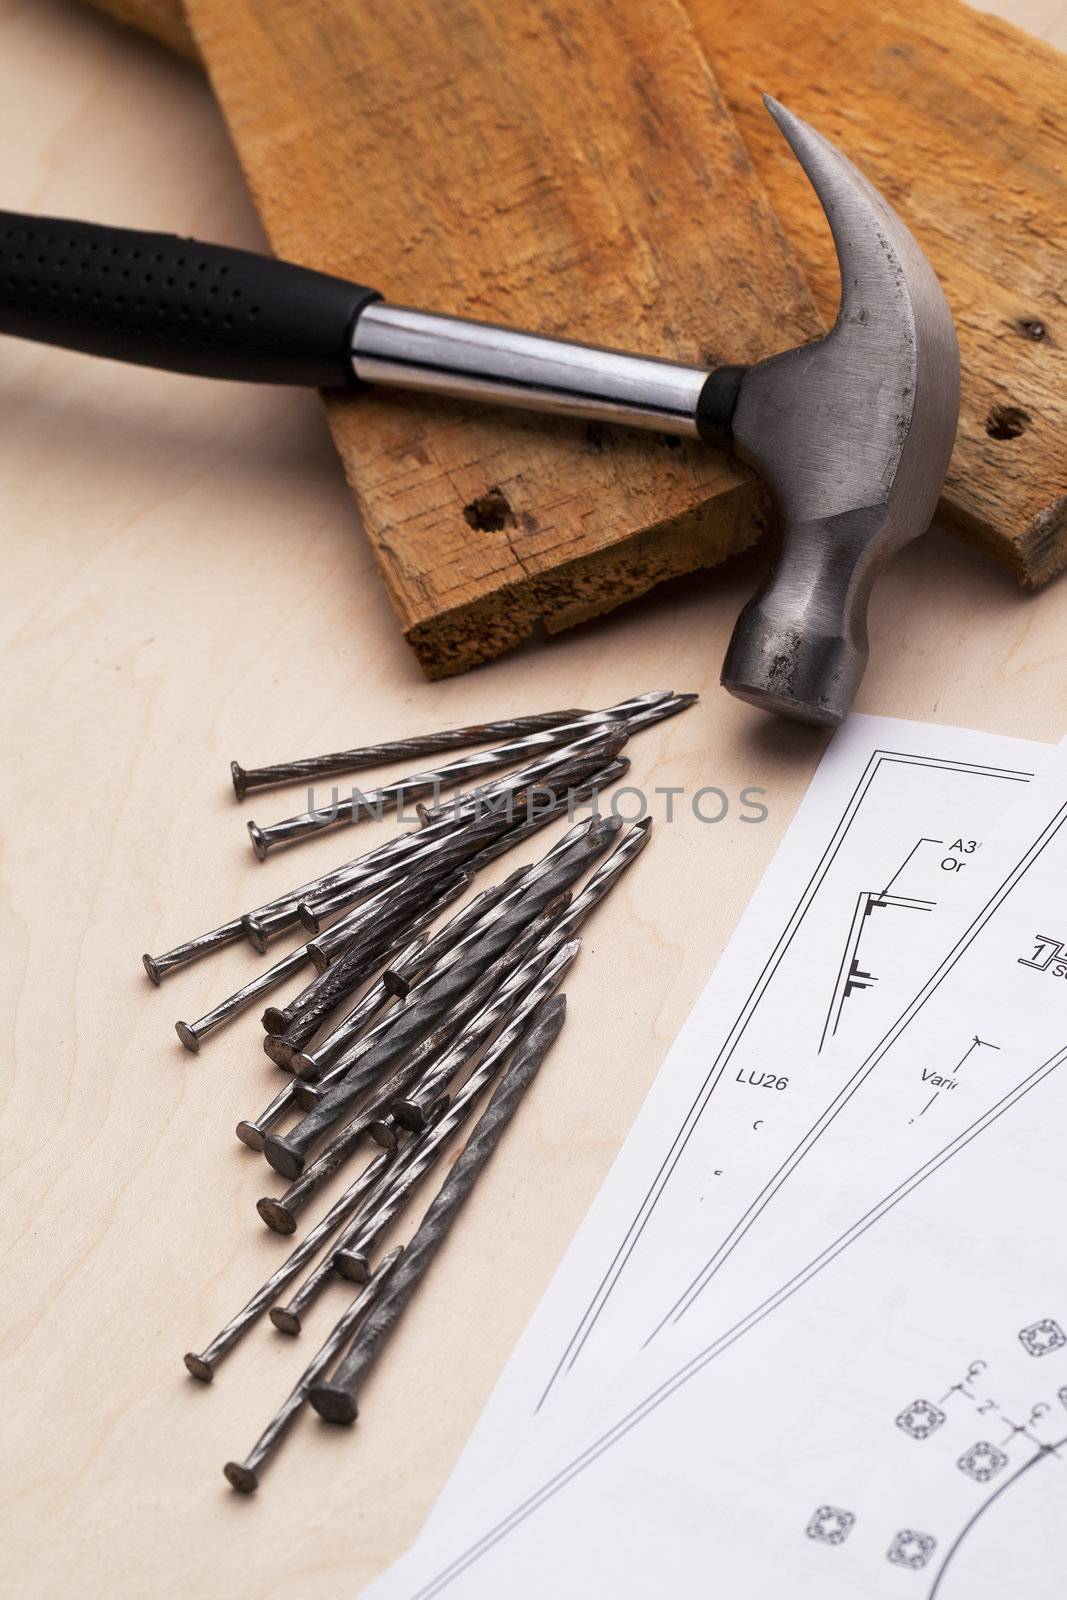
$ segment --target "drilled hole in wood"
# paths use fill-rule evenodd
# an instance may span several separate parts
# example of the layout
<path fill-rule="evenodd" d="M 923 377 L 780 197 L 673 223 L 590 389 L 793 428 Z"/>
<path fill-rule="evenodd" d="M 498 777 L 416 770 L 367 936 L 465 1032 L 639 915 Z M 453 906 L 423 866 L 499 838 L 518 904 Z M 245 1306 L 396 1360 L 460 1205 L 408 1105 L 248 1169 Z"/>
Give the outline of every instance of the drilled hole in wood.
<path fill-rule="evenodd" d="M 479 531 L 492 532 L 500 531 L 508 526 L 514 525 L 515 517 L 509 502 L 499 486 L 491 486 L 487 491 L 464 507 L 463 515 L 469 526 Z"/>
<path fill-rule="evenodd" d="M 1031 415 L 1020 407 L 1009 405 L 995 405 L 990 411 L 985 424 L 987 435 L 996 440 L 1009 440 L 1017 438 L 1024 433 L 1032 420 Z"/>

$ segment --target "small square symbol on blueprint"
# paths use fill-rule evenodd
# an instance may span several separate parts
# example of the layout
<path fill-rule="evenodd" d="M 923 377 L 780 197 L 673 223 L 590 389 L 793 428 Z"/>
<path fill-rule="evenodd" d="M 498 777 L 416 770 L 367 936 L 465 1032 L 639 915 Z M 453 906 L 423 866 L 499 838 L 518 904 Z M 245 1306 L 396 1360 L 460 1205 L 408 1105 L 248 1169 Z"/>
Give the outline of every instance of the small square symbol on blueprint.
<path fill-rule="evenodd" d="M 925 1567 L 936 1546 L 936 1539 L 932 1536 L 910 1529 L 902 1529 L 895 1535 L 886 1557 L 891 1563 L 911 1569 L 919 1569 Z"/>
<path fill-rule="evenodd" d="M 1019 1333 L 1019 1338 L 1024 1347 L 1031 1356 L 1038 1357 L 1043 1356 L 1067 1344 L 1067 1336 L 1057 1322 L 1049 1317 L 1023 1328 Z"/>
<path fill-rule="evenodd" d="M 984 1483 L 988 1481 L 1007 1464 L 1008 1457 L 993 1444 L 985 1441 L 978 1441 L 958 1459 L 958 1468 L 978 1483 Z"/>
<path fill-rule="evenodd" d="M 818 1506 L 806 1528 L 807 1536 L 816 1541 L 832 1545 L 841 1545 L 847 1537 L 855 1522 L 854 1514 L 846 1510 L 828 1505 Z"/>
<path fill-rule="evenodd" d="M 896 1425 L 915 1439 L 925 1439 L 945 1422 L 947 1416 L 939 1407 L 924 1399 L 917 1399 L 909 1404 L 895 1419 Z"/>

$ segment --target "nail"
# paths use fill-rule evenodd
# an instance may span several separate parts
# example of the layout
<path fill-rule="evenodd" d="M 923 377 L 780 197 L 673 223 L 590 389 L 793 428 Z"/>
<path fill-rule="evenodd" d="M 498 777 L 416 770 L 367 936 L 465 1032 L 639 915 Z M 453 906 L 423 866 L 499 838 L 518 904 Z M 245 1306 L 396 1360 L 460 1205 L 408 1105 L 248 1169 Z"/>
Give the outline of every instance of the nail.
<path fill-rule="evenodd" d="M 513 872 L 504 883 L 496 886 L 496 896 L 479 917 L 471 919 L 459 938 L 451 937 L 452 923 L 448 924 L 430 940 L 421 955 L 418 979 L 420 985 L 466 956 L 492 924 L 509 913 L 533 883 L 552 869 L 559 860 L 581 840 L 587 839 L 592 829 L 601 822 L 599 815 L 595 814 L 575 824 L 538 860 Z M 383 980 L 390 983 L 390 970 L 388 966 L 383 973 Z"/>
<path fill-rule="evenodd" d="M 494 805 L 506 805 L 509 794 L 515 795 L 542 784 L 549 788 L 555 783 L 560 792 L 572 780 L 571 769 L 580 765 L 584 758 L 600 753 L 600 761 L 593 761 L 589 770 L 612 759 L 619 753 L 628 740 L 627 724 L 607 721 L 595 725 L 566 745 L 551 747 L 517 770 L 506 773 L 473 791 L 460 792 L 432 807 L 419 806 L 418 811 L 424 826 L 432 826 L 448 820 L 455 822 L 472 815 L 489 813 Z"/>
<path fill-rule="evenodd" d="M 563 908 L 547 925 L 541 917 L 527 930 L 533 937 L 527 940 L 518 960 L 503 978 L 495 970 L 492 974 L 496 987 L 490 991 L 487 1000 L 443 1053 L 431 1060 L 405 1093 L 392 1102 L 386 1117 L 372 1124 L 369 1130 L 372 1138 L 385 1148 L 396 1148 L 399 1128 L 417 1132 L 426 1126 L 429 1111 L 480 1047 L 506 1021 L 521 999 L 546 969 L 559 947 L 559 931 L 567 908 Z"/>
<path fill-rule="evenodd" d="M 504 885 L 494 885 L 477 894 L 431 937 L 424 936 L 389 963 L 379 980 L 390 996 L 405 999 L 417 974 L 424 970 L 428 951 L 436 948 L 443 952 L 457 942 L 506 891 Z M 310 1082 L 320 1080 L 324 1072 L 338 1062 L 358 1037 L 361 1021 L 350 1027 L 353 1017 L 352 1012 L 314 1048 L 293 1054 L 289 1064 L 297 1075 Z"/>
<path fill-rule="evenodd" d="M 369 1256 L 363 1255 L 357 1270 L 338 1273 L 337 1252 L 360 1238 L 370 1218 L 376 1215 L 391 1191 L 395 1176 L 407 1169 L 429 1132 L 408 1142 L 346 1222 L 339 1236 L 329 1247 L 322 1258 L 284 1307 L 273 1306 L 269 1312 L 270 1320 L 278 1330 L 292 1336 L 300 1334 L 304 1315 L 330 1281 L 342 1276 L 353 1282 L 366 1283 L 371 1276 Z M 445 1112 L 448 1102 L 444 1099 L 434 1114 L 436 1122 Z"/>
<path fill-rule="evenodd" d="M 584 872 L 594 855 L 605 848 L 621 826 L 615 818 L 595 824 L 550 866 L 502 916 L 495 917 L 463 959 L 447 965 L 419 993 L 370 1058 L 361 1063 L 360 1074 L 340 1080 L 311 1111 L 285 1135 L 270 1133 L 264 1143 L 264 1154 L 272 1167 L 291 1180 L 300 1177 L 309 1152 L 322 1135 L 341 1118 L 366 1086 L 365 1075 L 369 1068 L 391 1064 L 437 1022 L 532 919 Z"/>
<path fill-rule="evenodd" d="M 356 772 L 397 760 L 411 759 L 519 737 L 571 722 L 590 713 L 580 709 L 568 709 L 476 724 L 284 763 L 244 770 L 235 760 L 229 763 L 236 799 L 240 802 L 249 791 L 279 784 L 305 783 L 320 777 Z"/>
<path fill-rule="evenodd" d="M 310 962 L 308 947 L 305 943 L 218 1004 L 198 1020 L 190 1024 L 180 1020 L 175 1023 L 175 1029 L 183 1046 L 192 1053 L 198 1053 L 202 1039 L 223 1023 L 229 1020 Z"/>
<path fill-rule="evenodd" d="M 396 930 L 407 927 L 414 916 L 431 903 L 440 906 L 450 903 L 470 886 L 473 876 L 465 867 L 452 869 L 436 863 L 431 871 L 412 873 L 407 879 L 398 879 L 367 905 L 362 905 L 349 912 L 309 942 L 309 951 L 320 971 L 324 971 L 338 951 L 355 937 L 384 928 Z"/>
<path fill-rule="evenodd" d="M 366 1285 L 341 1317 L 286 1399 L 259 1437 L 243 1462 L 226 1462 L 223 1472 L 231 1486 L 242 1493 L 251 1493 L 258 1489 L 260 1472 L 273 1457 L 307 1400 L 310 1387 L 324 1374 L 343 1351 L 362 1320 L 381 1295 L 387 1279 L 402 1255 L 399 1247 L 387 1255 Z"/>
<path fill-rule="evenodd" d="M 580 719 L 461 757 L 443 766 L 412 775 L 350 799 L 301 813 L 263 828 L 250 820 L 247 825 L 257 856 L 263 860 L 270 849 L 341 824 L 351 824 L 377 816 L 428 793 L 439 794 L 442 789 L 457 787 L 479 776 L 521 763 L 528 756 L 562 747 L 571 748 L 588 725 Z M 593 727 L 602 737 L 615 724 L 595 713 Z"/>
<path fill-rule="evenodd" d="M 328 1053 L 325 1048 L 333 1040 L 338 1041 L 333 1047 L 338 1053 L 357 1038 L 364 1027 L 394 996 L 394 991 L 380 978 L 357 1003 L 323 1044 L 324 1058 Z M 300 1103 L 296 1096 L 296 1084 L 290 1080 L 255 1119 L 242 1119 L 236 1126 L 236 1136 L 246 1145 L 257 1152 L 262 1151 L 265 1135 L 290 1110 Z M 418 934 L 395 959 L 393 966 L 403 971 L 407 962 L 413 962 L 427 939 L 426 934 Z"/>
<path fill-rule="evenodd" d="M 329 966 L 285 1008 L 269 1008 L 264 1014 L 264 1025 L 277 1032 L 278 1038 L 265 1040 L 266 1052 L 281 1065 L 289 1066 L 295 1054 L 308 1044 L 333 1010 L 367 980 L 389 956 L 400 938 L 406 938 L 413 931 L 410 901 L 406 917 L 395 925 L 383 917 L 381 927 L 369 930 L 339 951 Z M 458 874 L 438 885 L 440 891 L 426 909 L 431 916 L 464 893 L 470 881 L 466 875 Z"/>
<path fill-rule="evenodd" d="M 297 1216 L 317 1189 L 340 1169 L 371 1125 L 393 1102 L 406 1086 L 395 1082 L 384 1086 L 358 1118 L 341 1130 L 316 1160 L 280 1197 L 264 1197 L 257 1206 L 261 1218 L 276 1231 L 293 1232 Z M 580 947 L 580 940 L 574 939 L 555 951 L 544 971 L 520 1001 L 499 1034 L 486 1051 L 485 1060 L 501 1060 L 523 1034 L 530 1016 L 555 988 Z"/>
<path fill-rule="evenodd" d="M 649 841 L 652 828 L 652 818 L 644 818 L 636 823 L 614 851 L 594 871 L 572 903 L 561 922 L 561 931 L 572 932 L 581 927 L 589 913 L 607 894 L 624 871 L 644 849 Z"/>
<path fill-rule="evenodd" d="M 219 1363 L 313 1256 L 324 1241 L 352 1214 L 380 1180 L 394 1158 L 389 1152 L 382 1152 L 363 1171 L 281 1265 L 256 1292 L 247 1303 L 199 1353 L 189 1352 L 183 1357 L 187 1370 L 200 1381 L 210 1382 Z M 275 1231 L 293 1231 L 281 1228 Z"/>
<path fill-rule="evenodd" d="M 393 1273 L 387 1289 L 370 1313 L 332 1379 L 319 1378 L 308 1385 L 309 1398 L 316 1411 L 329 1422 L 350 1423 L 356 1419 L 360 1387 L 430 1265 L 561 1028 L 565 1017 L 565 997 L 560 995 L 539 1008 L 484 1111 Z"/>
<path fill-rule="evenodd" d="M 494 1077 L 508 1050 L 498 1045 L 487 1051 L 434 1126 L 415 1138 L 394 1165 L 381 1189 L 385 1192 L 350 1225 L 332 1253 L 334 1270 L 353 1281 L 365 1281 L 370 1259 L 385 1232 L 413 1194 L 453 1134 L 461 1126 Z M 557 985 L 577 954 L 581 941 L 574 939 L 545 956 L 543 980 L 538 987 L 539 1000 L 527 1007 L 527 1014 Z"/>
<path fill-rule="evenodd" d="M 408 991 L 408 981 L 417 969 L 421 954 L 430 937 L 424 932 L 418 932 L 397 955 L 390 958 L 389 971 L 399 975 L 393 983 L 387 983 L 383 974 L 334 1028 L 313 1048 L 294 1053 L 287 1064 L 299 1077 L 311 1081 L 317 1080 L 343 1056 L 362 1035 L 367 1023 L 394 998 L 403 998 Z M 398 995 L 400 988 L 405 994 Z"/>
<path fill-rule="evenodd" d="M 158 986 L 168 973 L 240 938 L 244 932 L 239 918 L 223 924 L 218 928 L 188 941 L 163 954 L 153 957 L 146 952 L 142 957 L 144 968 L 152 982 Z"/>

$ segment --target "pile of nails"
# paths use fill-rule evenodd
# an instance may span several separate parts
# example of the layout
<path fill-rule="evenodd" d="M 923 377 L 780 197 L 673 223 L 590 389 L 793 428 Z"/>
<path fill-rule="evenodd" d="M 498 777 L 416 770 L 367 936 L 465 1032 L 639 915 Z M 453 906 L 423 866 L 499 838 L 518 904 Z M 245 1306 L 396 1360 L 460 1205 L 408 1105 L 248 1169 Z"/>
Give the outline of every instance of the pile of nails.
<path fill-rule="evenodd" d="M 599 711 L 565 710 L 472 726 L 270 767 L 231 769 L 238 801 L 253 789 L 354 772 L 391 761 L 490 744 L 446 764 L 265 827 L 248 824 L 256 854 L 420 800 L 420 826 L 160 956 L 142 958 L 152 981 L 230 942 L 246 937 L 260 953 L 277 936 L 300 929 L 306 940 L 196 1022 L 175 1024 L 181 1043 L 195 1053 L 209 1033 L 309 965 L 317 975 L 290 999 L 263 1011 L 264 1049 L 288 1078 L 259 1116 L 239 1122 L 236 1136 L 290 1182 L 284 1193 L 257 1202 L 261 1219 L 278 1233 L 293 1234 L 304 1207 L 360 1151 L 364 1165 L 282 1264 L 203 1350 L 184 1356 L 190 1375 L 210 1383 L 220 1362 L 265 1312 L 282 1333 L 299 1334 L 305 1314 L 328 1283 L 348 1279 L 359 1291 L 245 1459 L 223 1468 L 232 1487 L 248 1494 L 306 1403 L 331 1423 L 354 1422 L 361 1386 L 563 1024 L 566 997 L 555 992 L 581 946 L 578 929 L 649 840 L 648 818 L 629 827 L 597 810 L 600 794 L 630 767 L 621 751 L 632 734 L 686 708 L 697 696 L 657 690 Z M 545 855 L 476 893 L 444 922 L 440 913 L 466 893 L 480 869 L 557 820 L 569 824 Z M 392 1226 L 438 1162 L 449 1172 L 406 1245 L 374 1259 Z M 481 1110 L 456 1161 L 443 1162 L 457 1131 Z M 459 787 L 488 773 L 504 773 L 479 788 Z M 286 1304 L 278 1303 L 306 1268 L 310 1269 Z"/>

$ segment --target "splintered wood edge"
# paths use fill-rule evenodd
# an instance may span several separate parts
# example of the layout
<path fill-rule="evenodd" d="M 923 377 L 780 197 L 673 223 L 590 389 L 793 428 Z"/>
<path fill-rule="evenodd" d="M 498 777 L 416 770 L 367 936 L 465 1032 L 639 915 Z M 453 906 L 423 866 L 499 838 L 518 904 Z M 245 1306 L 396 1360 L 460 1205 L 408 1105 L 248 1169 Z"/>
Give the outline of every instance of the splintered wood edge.
<path fill-rule="evenodd" d="M 988 526 L 967 516 L 958 506 L 942 503 L 938 513 L 938 522 L 958 536 L 961 540 L 1008 571 L 1021 586 L 1034 589 L 1042 587 L 1067 568 L 1067 494 L 1047 505 L 1011 542 L 993 536 Z"/>
<path fill-rule="evenodd" d="M 586 555 L 442 613 L 404 630 L 404 636 L 428 679 L 439 679 L 479 666 L 518 646 L 542 626 L 550 633 L 561 632 L 638 597 L 665 581 L 714 566 L 758 542 L 772 523 L 772 514 L 766 490 L 753 478 L 746 478 L 715 500 L 715 518 L 704 515 L 704 507 L 695 507 L 681 516 L 638 531 L 608 549 Z"/>

